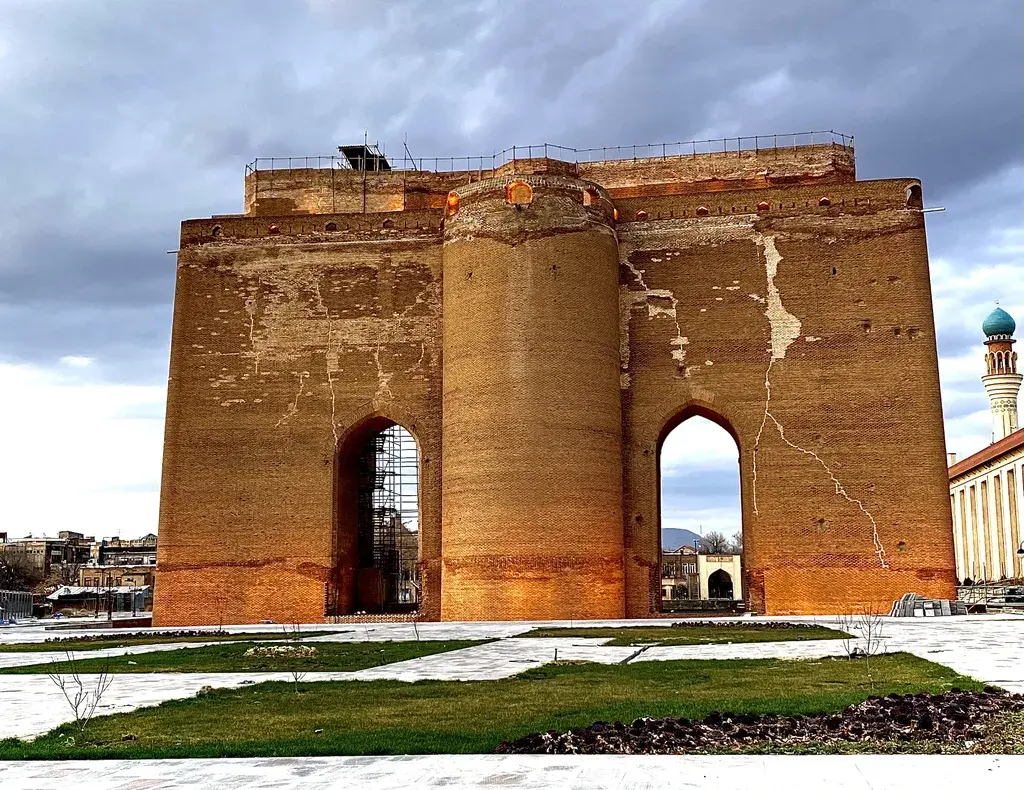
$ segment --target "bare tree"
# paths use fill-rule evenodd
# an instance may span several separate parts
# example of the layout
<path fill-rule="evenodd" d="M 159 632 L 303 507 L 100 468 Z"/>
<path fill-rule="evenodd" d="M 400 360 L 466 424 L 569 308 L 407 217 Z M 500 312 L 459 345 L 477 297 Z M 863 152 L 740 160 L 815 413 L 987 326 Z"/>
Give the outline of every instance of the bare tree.
<path fill-rule="evenodd" d="M 26 591 L 31 589 L 39 580 L 34 568 L 24 552 L 9 549 L 0 551 L 0 589 L 16 591 Z"/>
<path fill-rule="evenodd" d="M 72 652 L 66 651 L 66 655 L 68 671 L 61 671 L 60 664 L 56 664 L 55 672 L 47 673 L 49 678 L 61 691 L 72 712 L 75 726 L 84 742 L 85 733 L 113 679 L 109 669 L 109 659 L 105 664 L 103 670 L 94 676 L 83 676 L 79 671 L 77 663 Z"/>
<path fill-rule="evenodd" d="M 78 563 L 56 563 L 51 566 L 51 570 L 45 581 L 45 587 L 49 590 L 54 590 L 63 586 L 78 586 L 80 582 L 80 574 L 81 570 L 84 566 Z"/>
<path fill-rule="evenodd" d="M 743 538 L 742 531 L 736 531 L 732 536 L 730 548 L 731 553 L 735 554 L 742 555 L 743 551 Z"/>
<path fill-rule="evenodd" d="M 849 659 L 865 659 L 865 666 L 869 687 L 873 692 L 873 678 L 871 664 L 871 657 L 885 652 L 886 647 L 883 641 L 884 620 L 880 612 L 875 607 L 867 607 L 858 614 L 839 615 L 836 622 L 837 628 L 851 636 L 842 640 L 843 647 Z"/>
<path fill-rule="evenodd" d="M 702 554 L 730 554 L 730 542 L 721 532 L 715 531 L 711 531 L 701 537 L 699 544 L 699 552 Z"/>

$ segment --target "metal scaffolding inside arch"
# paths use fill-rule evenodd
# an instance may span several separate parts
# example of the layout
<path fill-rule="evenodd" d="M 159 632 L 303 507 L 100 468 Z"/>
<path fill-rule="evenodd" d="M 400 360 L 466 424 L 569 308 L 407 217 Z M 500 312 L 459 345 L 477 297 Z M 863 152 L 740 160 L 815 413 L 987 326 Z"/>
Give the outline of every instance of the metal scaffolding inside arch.
<path fill-rule="evenodd" d="M 399 425 L 393 425 L 369 438 L 358 460 L 359 481 L 357 531 L 358 537 L 357 562 L 360 605 L 366 610 L 401 611 L 415 609 L 419 600 L 418 543 L 418 450 L 413 436 Z"/>

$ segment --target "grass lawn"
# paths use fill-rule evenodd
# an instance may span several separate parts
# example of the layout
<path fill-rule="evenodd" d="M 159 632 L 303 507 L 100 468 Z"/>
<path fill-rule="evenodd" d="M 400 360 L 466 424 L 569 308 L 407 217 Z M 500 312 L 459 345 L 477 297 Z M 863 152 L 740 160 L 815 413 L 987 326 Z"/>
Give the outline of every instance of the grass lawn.
<path fill-rule="evenodd" d="M 79 673 L 94 673 L 108 669 L 113 673 L 183 672 L 188 673 L 285 671 L 352 671 L 482 644 L 482 641 L 422 641 L 418 642 L 375 642 L 341 643 L 320 642 L 309 645 L 316 648 L 317 656 L 299 658 L 275 656 L 244 656 L 255 645 L 251 643 L 235 643 L 102 658 L 75 658 L 74 667 Z M 0 669 L 0 674 L 37 674 L 50 671 L 67 672 L 72 668 L 62 653 L 46 663 Z M 304 643 L 286 642 L 297 646 Z"/>
<path fill-rule="evenodd" d="M 788 714 L 836 711 L 874 694 L 944 691 L 950 688 L 981 689 L 982 685 L 939 665 L 901 652 L 872 658 L 873 686 L 868 683 L 866 662 L 832 658 L 800 661 L 760 660 L 641 662 L 634 664 L 550 664 L 504 680 L 467 682 L 427 681 L 412 683 L 389 681 L 261 684 L 243 689 L 227 689 L 93 721 L 84 739 L 67 724 L 31 742 L 0 740 L 0 758 L 209 757 L 455 753 L 491 753 L 501 740 L 512 740 L 532 732 L 588 725 L 599 720 L 629 722 L 640 716 L 680 716 L 698 719 L 714 711 Z M 116 677 L 109 693 L 116 700 Z M 73 733 L 78 745 L 65 745 Z"/>
<path fill-rule="evenodd" d="M 276 632 L 242 633 L 233 634 L 212 632 L 208 634 L 192 636 L 170 636 L 151 633 L 112 635 L 108 638 L 98 639 L 94 641 L 73 641 L 34 643 L 0 644 L 0 652 L 46 652 L 55 651 L 63 653 L 70 650 L 74 652 L 139 645 L 180 643 L 185 642 L 194 643 L 232 641 L 255 641 L 292 639 L 293 633 L 278 631 Z M 331 633 L 345 633 L 345 631 L 312 631 L 300 633 L 301 638 L 327 635 Z"/>
<path fill-rule="evenodd" d="M 850 638 L 846 633 L 822 626 L 791 628 L 768 628 L 752 624 L 740 625 L 673 628 L 669 626 L 540 628 L 527 632 L 523 637 L 569 637 L 610 638 L 609 646 L 626 646 L 655 643 L 662 645 L 688 645 L 813 640 Z"/>

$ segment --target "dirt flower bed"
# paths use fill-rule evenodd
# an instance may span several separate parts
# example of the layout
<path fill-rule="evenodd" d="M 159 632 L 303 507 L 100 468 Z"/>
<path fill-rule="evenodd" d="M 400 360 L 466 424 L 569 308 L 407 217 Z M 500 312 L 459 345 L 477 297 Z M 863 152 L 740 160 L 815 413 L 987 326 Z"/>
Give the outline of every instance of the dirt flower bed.
<path fill-rule="evenodd" d="M 988 686 L 983 692 L 954 690 L 940 694 L 893 695 L 869 698 L 838 713 L 809 716 L 750 715 L 713 712 L 700 721 L 669 717 L 656 719 L 640 717 L 631 724 L 598 722 L 588 727 L 563 732 L 553 731 L 528 735 L 513 742 L 503 742 L 495 750 L 500 753 L 575 754 L 664 754 L 736 751 L 767 745 L 777 748 L 811 743 L 921 741 L 962 742 L 976 740 L 985 734 L 987 723 L 998 714 L 1024 712 L 1024 695 L 1010 693 Z"/>
<path fill-rule="evenodd" d="M 159 637 L 165 639 L 178 639 L 194 637 L 226 637 L 230 636 L 229 632 L 222 630 L 209 631 L 191 630 L 150 631 L 139 633 L 131 632 L 120 634 L 107 630 L 103 633 L 65 637 L 46 638 L 44 644 L 83 643 L 102 641 L 108 641 L 118 638 L 129 640 L 142 637 Z"/>
<path fill-rule="evenodd" d="M 311 658 L 316 657 L 318 652 L 316 647 L 305 645 L 261 645 L 250 648 L 243 654 L 248 657 L 267 657 L 290 658 Z"/>

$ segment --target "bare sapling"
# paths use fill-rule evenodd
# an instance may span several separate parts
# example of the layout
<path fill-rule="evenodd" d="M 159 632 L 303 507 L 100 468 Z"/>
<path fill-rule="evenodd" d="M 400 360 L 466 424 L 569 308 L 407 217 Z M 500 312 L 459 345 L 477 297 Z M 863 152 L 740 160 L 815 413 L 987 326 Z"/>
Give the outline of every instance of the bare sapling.
<path fill-rule="evenodd" d="M 113 677 L 109 670 L 109 659 L 104 665 L 104 669 L 94 675 L 83 675 L 79 670 L 77 662 L 72 652 L 66 651 L 66 659 L 67 671 L 62 671 L 61 664 L 55 662 L 55 670 L 47 674 L 49 678 L 61 692 L 72 713 L 74 725 L 80 738 L 84 741 L 87 727 L 93 718 L 112 682 Z"/>

